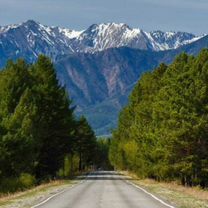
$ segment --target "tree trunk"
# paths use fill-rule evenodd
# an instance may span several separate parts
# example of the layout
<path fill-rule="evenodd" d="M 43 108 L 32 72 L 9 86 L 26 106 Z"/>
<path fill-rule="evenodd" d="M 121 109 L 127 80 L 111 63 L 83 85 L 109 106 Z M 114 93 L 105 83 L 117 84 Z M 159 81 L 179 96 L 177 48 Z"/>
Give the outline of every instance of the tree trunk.
<path fill-rule="evenodd" d="M 82 169 L 82 154 L 80 152 L 79 159 L 79 171 L 83 170 Z"/>

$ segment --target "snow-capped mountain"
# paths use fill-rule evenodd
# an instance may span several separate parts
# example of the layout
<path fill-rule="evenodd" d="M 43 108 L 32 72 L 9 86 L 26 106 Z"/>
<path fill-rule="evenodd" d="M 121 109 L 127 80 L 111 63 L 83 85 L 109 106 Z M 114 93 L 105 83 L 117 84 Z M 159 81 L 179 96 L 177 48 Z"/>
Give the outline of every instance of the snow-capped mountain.
<path fill-rule="evenodd" d="M 91 52 L 100 51 L 104 50 L 108 48 L 116 48 L 124 46 L 127 46 L 131 48 L 135 48 L 145 50 L 159 51 L 164 50 L 175 49 L 185 44 L 190 43 L 197 40 L 201 38 L 189 33 L 183 32 L 167 32 L 157 31 L 149 33 L 139 29 L 134 29 L 125 24 L 106 23 L 108 24 L 101 24 L 99 25 L 95 24 L 91 26 L 77 37 L 77 38 L 71 42 L 75 51 L 83 52 Z"/>
<path fill-rule="evenodd" d="M 72 30 L 64 29 L 57 27 L 48 27 L 31 20 L 28 21 L 21 24 L 5 26 L 0 28 L 0 55 L 6 58 L 10 58 L 14 59 L 19 57 L 23 57 L 32 62 L 36 59 L 39 54 L 44 54 L 50 56 L 54 61 L 57 56 L 63 54 L 67 54 L 73 51 L 70 46 L 69 40 L 80 34 Z"/>
<path fill-rule="evenodd" d="M 150 40 L 152 40 L 153 46 L 153 47 L 156 51 L 163 50 L 175 49 L 180 47 L 180 46 L 188 44 L 198 40 L 199 39 L 205 36 L 196 36 L 192 34 L 184 32 L 171 32 L 153 31 L 155 32 L 147 33 L 146 33 Z"/>
<path fill-rule="evenodd" d="M 93 24 L 88 29 L 81 31 L 77 31 L 64 28 L 45 26 L 32 20 L 27 20 L 29 21 L 20 24 L 4 26 L 5 27 L 0 27 L 0 48 L 1 62 L 5 62 L 8 58 L 15 59 L 21 57 L 25 58 L 31 62 L 35 60 L 39 54 L 45 54 L 55 60 L 61 55 L 69 54 L 79 52 L 92 52 L 101 51 L 110 48 L 116 48 L 124 46 L 145 50 L 158 51 L 163 50 L 174 49 L 197 40 L 200 38 L 192 34 L 181 32 L 164 32 L 158 31 L 149 33 L 139 29 L 134 29 L 125 24 L 108 23 L 104 24 Z"/>
<path fill-rule="evenodd" d="M 141 49 L 150 50 L 152 49 L 149 42 L 150 42 L 148 38 L 142 30 L 138 29 L 131 29 L 128 25 L 124 24 L 106 23 L 108 24 L 99 24 L 101 25 L 94 24 L 92 25 L 86 30 L 82 33 L 80 35 L 76 40 L 73 40 L 73 46 L 77 52 L 78 51 L 90 52 L 101 51 L 110 48 L 116 48 L 124 46 L 132 47 Z"/>

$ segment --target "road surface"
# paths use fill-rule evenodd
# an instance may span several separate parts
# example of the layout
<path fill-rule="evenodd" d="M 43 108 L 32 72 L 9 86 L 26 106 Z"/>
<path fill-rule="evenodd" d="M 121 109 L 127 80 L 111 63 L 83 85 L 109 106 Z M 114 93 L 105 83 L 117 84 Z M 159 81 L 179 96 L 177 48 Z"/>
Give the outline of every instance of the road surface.
<path fill-rule="evenodd" d="M 170 208 L 172 207 L 147 193 L 131 184 L 127 181 L 125 176 L 113 171 L 99 171 L 90 174 L 82 181 L 78 184 L 71 188 L 70 187 L 63 192 L 49 199 L 42 204 L 34 206 L 36 208 Z"/>

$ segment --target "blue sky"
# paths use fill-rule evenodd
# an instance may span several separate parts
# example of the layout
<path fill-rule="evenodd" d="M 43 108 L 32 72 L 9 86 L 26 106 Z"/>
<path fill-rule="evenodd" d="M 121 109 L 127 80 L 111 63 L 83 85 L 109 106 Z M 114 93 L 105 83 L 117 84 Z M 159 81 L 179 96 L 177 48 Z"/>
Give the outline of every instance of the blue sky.
<path fill-rule="evenodd" d="M 208 0 L 0 0 L 0 25 L 4 25 L 14 23 L 18 23 L 29 19 L 33 19 L 47 25 L 51 25 L 67 27 L 73 29 L 84 29 L 94 23 L 109 22 L 126 23 L 133 27 L 138 27 L 147 31 L 155 30 L 174 31 L 185 31 L 199 34 L 208 33 Z"/>

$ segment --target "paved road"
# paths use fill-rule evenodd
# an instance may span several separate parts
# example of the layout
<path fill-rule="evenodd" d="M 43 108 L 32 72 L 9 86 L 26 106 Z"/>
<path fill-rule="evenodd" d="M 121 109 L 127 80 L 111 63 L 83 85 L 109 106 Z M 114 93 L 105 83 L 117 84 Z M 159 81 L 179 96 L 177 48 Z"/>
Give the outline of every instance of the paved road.
<path fill-rule="evenodd" d="M 42 205 L 38 206 L 38 208 L 167 208 L 168 206 L 163 204 L 146 193 L 127 182 L 125 176 L 120 175 L 116 172 L 110 171 L 98 171 L 100 172 L 95 172 L 89 175 L 85 180 L 71 188 L 68 189 L 64 192 L 54 197 Z"/>

